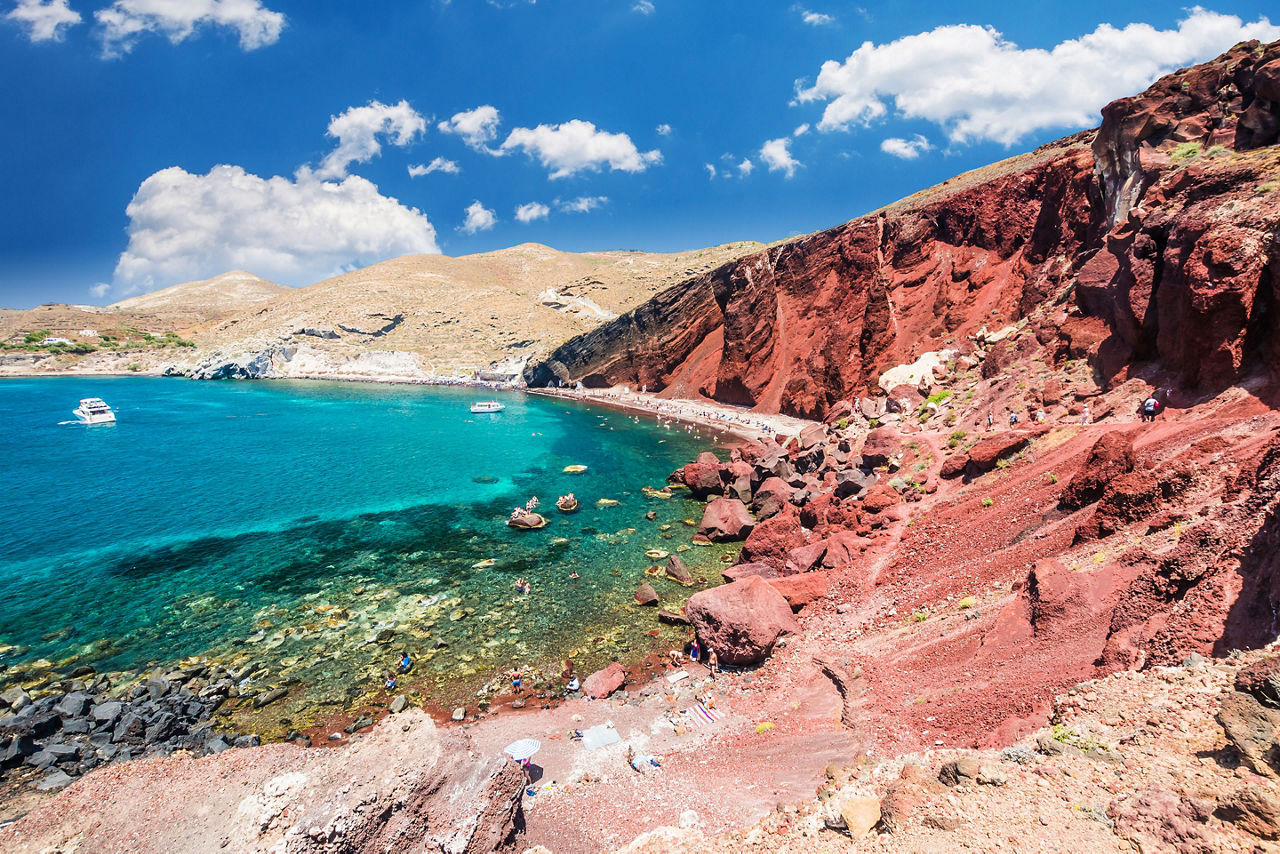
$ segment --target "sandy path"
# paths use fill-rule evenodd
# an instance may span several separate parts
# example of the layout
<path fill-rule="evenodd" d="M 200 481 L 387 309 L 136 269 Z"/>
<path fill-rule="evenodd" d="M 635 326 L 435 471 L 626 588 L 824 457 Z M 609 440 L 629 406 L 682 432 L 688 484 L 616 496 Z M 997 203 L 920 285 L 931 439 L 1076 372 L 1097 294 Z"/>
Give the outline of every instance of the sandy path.
<path fill-rule="evenodd" d="M 515 850 L 542 843 L 557 853 L 595 852 L 619 846 L 652 827 L 692 822 L 709 833 L 750 825 L 779 804 L 813 796 L 827 761 L 851 762 L 862 750 L 852 735 L 838 724 L 840 702 L 833 686 L 812 668 L 783 687 L 772 665 L 710 679 L 704 667 L 690 663 L 684 668 L 691 676 L 672 686 L 665 677 L 669 670 L 604 700 L 575 699 L 549 710 L 491 715 L 469 729 L 481 754 L 497 754 L 514 739 L 539 738 L 543 747 L 533 759 L 536 795 L 525 797 L 526 826 L 516 841 Z M 679 734 L 668 721 L 672 711 L 691 707 L 699 696 L 712 699 L 724 718 Z M 569 733 L 610 722 L 623 741 L 589 751 Z M 642 775 L 632 770 L 626 760 L 627 748 L 658 757 L 662 766 Z M 757 734 L 758 723 L 773 722 L 774 729 Z"/>

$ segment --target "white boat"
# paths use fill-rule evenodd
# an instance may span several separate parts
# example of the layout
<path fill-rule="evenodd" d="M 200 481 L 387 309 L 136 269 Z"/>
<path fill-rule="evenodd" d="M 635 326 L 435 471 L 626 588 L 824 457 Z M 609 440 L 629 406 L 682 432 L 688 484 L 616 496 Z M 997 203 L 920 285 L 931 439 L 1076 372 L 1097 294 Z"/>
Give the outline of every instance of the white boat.
<path fill-rule="evenodd" d="M 115 423 L 116 416 L 112 409 L 102 400 L 98 398 L 87 398 L 81 400 L 79 406 L 72 412 L 81 423 L 89 424 Z"/>
<path fill-rule="evenodd" d="M 471 413 L 494 413 L 504 411 L 505 405 L 499 402 L 493 401 L 479 401 L 471 404 L 470 409 Z"/>

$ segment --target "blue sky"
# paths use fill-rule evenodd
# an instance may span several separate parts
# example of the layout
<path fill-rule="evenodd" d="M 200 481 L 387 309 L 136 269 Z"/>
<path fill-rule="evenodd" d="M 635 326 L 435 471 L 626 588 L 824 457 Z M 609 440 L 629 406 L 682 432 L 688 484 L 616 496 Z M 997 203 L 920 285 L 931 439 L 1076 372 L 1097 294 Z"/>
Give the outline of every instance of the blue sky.
<path fill-rule="evenodd" d="M 108 303 L 126 295 L 241 267 L 292 286 L 416 250 L 462 255 L 536 240 L 571 252 L 616 248 L 673 251 L 743 239 L 768 241 L 832 226 L 955 174 L 1094 124 L 1103 103 L 1139 91 L 1161 73 L 1215 56 L 1245 37 L 1280 38 L 1263 2 L 1230 2 L 1187 8 L 1151 3 L 770 3 L 747 0 L 304 0 L 0 0 L 0 156 L 7 190 L 0 204 L 0 305 L 20 308 L 48 301 Z"/>

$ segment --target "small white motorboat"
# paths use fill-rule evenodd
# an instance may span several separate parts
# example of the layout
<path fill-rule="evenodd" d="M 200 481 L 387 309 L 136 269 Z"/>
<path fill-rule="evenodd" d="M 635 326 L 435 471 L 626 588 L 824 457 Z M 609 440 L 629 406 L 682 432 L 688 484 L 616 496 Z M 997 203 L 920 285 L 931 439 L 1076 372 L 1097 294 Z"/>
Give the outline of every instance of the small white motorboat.
<path fill-rule="evenodd" d="M 116 422 L 116 416 L 112 409 L 102 400 L 98 398 L 87 398 L 81 400 L 79 405 L 73 412 L 77 419 L 84 424 L 95 424 L 112 423 Z"/>
<path fill-rule="evenodd" d="M 504 411 L 505 405 L 499 402 L 493 401 L 479 401 L 471 404 L 470 409 L 471 413 L 494 413 Z"/>

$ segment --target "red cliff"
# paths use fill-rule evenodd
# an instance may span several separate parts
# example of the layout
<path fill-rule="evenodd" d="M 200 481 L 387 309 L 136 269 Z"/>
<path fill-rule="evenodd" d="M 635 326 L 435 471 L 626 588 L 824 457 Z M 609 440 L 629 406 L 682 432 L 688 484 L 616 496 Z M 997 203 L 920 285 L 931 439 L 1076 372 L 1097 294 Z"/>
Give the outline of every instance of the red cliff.
<path fill-rule="evenodd" d="M 1106 383 L 1119 379 L 1136 363 L 1164 371 L 1173 388 L 1211 392 L 1263 371 L 1277 353 L 1273 288 L 1280 282 L 1277 224 L 1280 219 L 1280 155 L 1274 147 L 1280 126 L 1280 45 L 1249 42 L 1208 63 L 1165 77 L 1142 94 L 1107 105 L 1100 128 L 965 175 L 885 209 L 829 230 L 778 245 L 672 288 L 617 321 L 569 342 L 526 375 L 532 385 L 580 381 L 589 386 L 632 385 L 804 416 L 821 416 L 834 402 L 874 392 L 881 372 L 931 351 L 952 348 L 984 360 L 983 375 L 999 374 L 1004 350 L 974 351 L 980 334 L 1028 318 L 1046 357 L 1088 356 Z"/>

